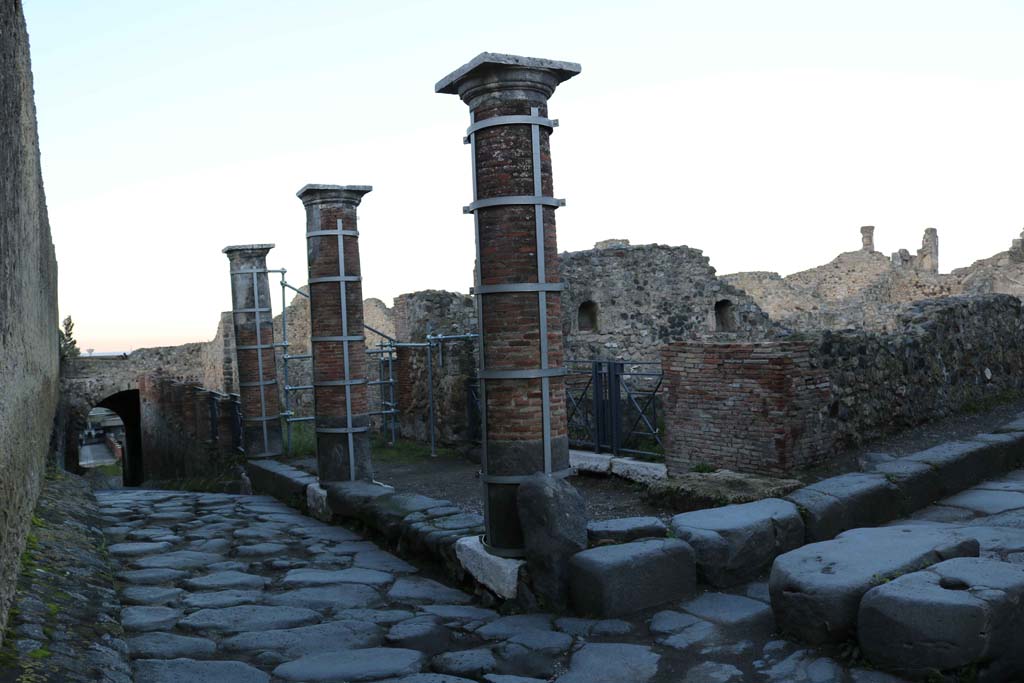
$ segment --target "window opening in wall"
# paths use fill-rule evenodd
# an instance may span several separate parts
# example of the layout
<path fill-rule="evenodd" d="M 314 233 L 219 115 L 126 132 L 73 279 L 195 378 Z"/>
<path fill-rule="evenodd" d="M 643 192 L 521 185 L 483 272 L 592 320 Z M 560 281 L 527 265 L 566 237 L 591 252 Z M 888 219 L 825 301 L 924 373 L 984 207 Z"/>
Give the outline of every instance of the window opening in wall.
<path fill-rule="evenodd" d="M 734 304 L 728 299 L 716 302 L 715 307 L 715 332 L 734 332 L 737 328 L 734 310 Z"/>
<path fill-rule="evenodd" d="M 592 301 L 585 301 L 580 306 L 578 312 L 578 331 L 598 331 L 598 307 L 596 303 Z"/>

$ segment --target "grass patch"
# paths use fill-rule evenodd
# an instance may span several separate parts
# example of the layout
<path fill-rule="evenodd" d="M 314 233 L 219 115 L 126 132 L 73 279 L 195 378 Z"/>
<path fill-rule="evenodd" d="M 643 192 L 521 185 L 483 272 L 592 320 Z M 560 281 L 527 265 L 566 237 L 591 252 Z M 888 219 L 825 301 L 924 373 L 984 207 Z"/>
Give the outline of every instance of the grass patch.
<path fill-rule="evenodd" d="M 316 457 L 316 441 L 315 430 L 313 422 L 308 421 L 302 422 L 291 423 L 291 444 L 290 457 Z M 282 421 L 282 429 L 284 430 L 285 438 L 287 438 L 288 423 Z"/>
<path fill-rule="evenodd" d="M 691 471 L 695 473 L 712 473 L 718 469 L 707 463 L 703 462 L 699 462 L 691 467 Z"/>
<path fill-rule="evenodd" d="M 93 469 L 109 477 L 118 477 L 123 476 L 123 471 L 120 463 L 115 463 L 113 464 L 101 465 Z"/>

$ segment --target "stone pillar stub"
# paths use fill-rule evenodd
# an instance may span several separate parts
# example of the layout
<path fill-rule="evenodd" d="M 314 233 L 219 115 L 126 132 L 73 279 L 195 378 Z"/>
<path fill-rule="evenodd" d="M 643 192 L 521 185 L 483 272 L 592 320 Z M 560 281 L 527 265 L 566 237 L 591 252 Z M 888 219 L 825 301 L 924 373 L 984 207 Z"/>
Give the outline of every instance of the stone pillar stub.
<path fill-rule="evenodd" d="M 372 190 L 371 186 L 309 184 L 296 193 L 306 208 L 306 229 L 310 303 L 311 335 L 318 473 L 321 482 L 360 480 L 373 481 L 373 472 L 369 441 L 369 407 L 363 325 L 363 304 L 357 223 L 357 209 L 364 195 Z"/>
<path fill-rule="evenodd" d="M 230 268 L 235 354 L 243 423 L 242 445 L 248 458 L 260 458 L 276 456 L 282 454 L 282 438 L 279 391 L 277 383 L 271 294 L 265 257 L 274 244 L 251 244 L 224 247 L 223 251 L 228 257 Z"/>
<path fill-rule="evenodd" d="M 482 459 L 487 549 L 495 554 L 511 557 L 523 555 L 523 535 L 517 505 L 519 482 L 538 471 L 559 477 L 569 473 L 561 320 L 561 290 L 554 211 L 563 202 L 554 199 L 549 138 L 556 123 L 548 118 L 547 101 L 559 84 L 582 71 L 575 63 L 484 52 L 436 83 L 435 92 L 458 95 L 470 110 L 470 127 L 466 133 L 473 160 L 474 197 L 466 212 L 475 214 L 477 256 L 475 289 L 480 337 L 480 379 L 484 437 Z"/>
<path fill-rule="evenodd" d="M 868 252 L 874 252 L 874 241 L 873 237 L 875 228 L 872 226 L 862 226 L 860 230 L 862 238 L 862 250 Z"/>

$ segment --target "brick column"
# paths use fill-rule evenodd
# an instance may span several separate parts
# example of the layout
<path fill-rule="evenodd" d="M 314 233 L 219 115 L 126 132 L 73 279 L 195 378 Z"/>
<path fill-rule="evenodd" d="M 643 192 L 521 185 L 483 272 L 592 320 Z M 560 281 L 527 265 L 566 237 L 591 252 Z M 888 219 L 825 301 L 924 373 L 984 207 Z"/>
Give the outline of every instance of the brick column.
<path fill-rule="evenodd" d="M 373 481 L 373 474 L 369 443 L 368 392 L 366 373 L 366 357 L 363 332 L 363 310 L 357 224 L 357 208 L 363 196 L 373 188 L 364 186 L 306 185 L 297 194 L 306 208 L 306 230 L 309 279 L 311 338 L 318 473 L 321 482 L 358 480 Z"/>
<path fill-rule="evenodd" d="M 475 289 L 480 335 L 480 387 L 483 410 L 483 472 L 487 546 L 495 555 L 522 556 L 523 538 L 517 510 L 518 482 L 537 471 L 560 477 L 570 473 L 565 406 L 560 280 L 554 209 L 563 203 L 553 197 L 549 135 L 556 122 L 547 118 L 547 100 L 561 82 L 581 72 L 577 64 L 485 52 L 437 83 L 436 92 L 457 95 L 470 107 L 470 126 L 465 141 L 472 146 L 474 202 L 464 210 L 475 214 L 477 261 Z"/>
<path fill-rule="evenodd" d="M 242 442 L 247 458 L 262 458 L 280 455 L 282 451 L 281 411 L 276 376 L 273 323 L 270 288 L 265 257 L 274 244 L 254 244 L 225 247 L 223 251 L 228 257 L 230 265 L 236 364 L 238 370 L 239 392 L 244 422 Z"/>

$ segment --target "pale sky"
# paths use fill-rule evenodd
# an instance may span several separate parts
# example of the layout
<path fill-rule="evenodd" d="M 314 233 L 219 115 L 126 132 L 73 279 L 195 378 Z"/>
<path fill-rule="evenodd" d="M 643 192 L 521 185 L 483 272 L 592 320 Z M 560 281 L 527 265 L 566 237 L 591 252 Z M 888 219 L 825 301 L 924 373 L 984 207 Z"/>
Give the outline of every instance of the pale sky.
<path fill-rule="evenodd" d="M 433 83 L 483 50 L 579 62 L 583 73 L 559 87 L 548 109 L 562 123 L 552 136 L 555 194 L 568 202 L 557 214 L 560 251 L 579 250 L 611 237 L 701 248 L 721 274 L 752 269 L 794 273 L 860 247 L 859 225 L 874 224 L 879 251 L 917 250 L 924 227 L 938 228 L 943 273 L 1006 249 L 1024 226 L 1024 2 L 981 0 L 724 0 L 532 2 L 500 3 L 425 1 L 24 0 L 31 42 L 44 178 L 59 266 L 61 315 L 72 314 L 80 348 L 112 351 L 211 339 L 221 310 L 230 308 L 226 244 L 274 242 L 270 267 L 286 267 L 295 285 L 306 282 L 304 209 L 294 193 L 305 183 L 374 185 L 359 209 L 364 295 L 390 301 L 400 293 L 430 288 L 469 291 L 473 264 L 472 219 L 460 211 L 471 199 L 469 149 L 461 143 L 469 113 L 457 97 L 433 94 Z"/>

